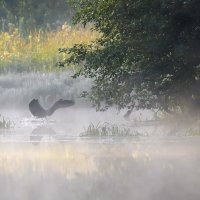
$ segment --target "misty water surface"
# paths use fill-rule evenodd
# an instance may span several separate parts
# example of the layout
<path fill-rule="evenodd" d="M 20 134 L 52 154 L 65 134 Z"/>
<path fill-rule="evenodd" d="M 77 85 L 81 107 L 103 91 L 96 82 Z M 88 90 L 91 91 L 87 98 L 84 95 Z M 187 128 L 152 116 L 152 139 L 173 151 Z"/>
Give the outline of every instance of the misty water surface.
<path fill-rule="evenodd" d="M 144 200 L 196 200 L 200 199 L 199 187 L 200 183 L 200 139 L 196 137 L 191 137 L 181 134 L 182 127 L 178 127 L 179 131 L 176 135 L 177 126 L 172 132 L 165 131 L 166 127 L 155 127 L 151 126 L 138 128 L 134 136 L 104 137 L 80 136 L 91 123 L 101 123 L 116 124 L 122 127 L 132 128 L 131 123 L 123 119 L 124 110 L 120 112 L 113 108 L 107 112 L 97 113 L 88 101 L 79 98 L 81 91 L 90 88 L 91 81 L 84 79 L 73 80 L 68 73 L 64 74 L 55 73 L 44 74 L 34 73 L 25 73 L 23 74 L 10 74 L 0 76 L 0 86 L 1 96 L 0 100 L 1 114 L 13 122 L 13 127 L 8 130 L 0 130 L 0 200 L 33 200 L 37 199 L 46 200 L 57 199 L 84 200 L 113 200 L 129 199 Z M 61 98 L 66 99 L 75 99 L 76 106 L 60 110 L 50 117 L 40 120 L 33 118 L 28 110 L 28 104 L 32 98 L 38 98 L 42 105 L 47 108 L 55 101 Z M 146 110 L 140 118 L 150 118 L 150 114 Z"/>

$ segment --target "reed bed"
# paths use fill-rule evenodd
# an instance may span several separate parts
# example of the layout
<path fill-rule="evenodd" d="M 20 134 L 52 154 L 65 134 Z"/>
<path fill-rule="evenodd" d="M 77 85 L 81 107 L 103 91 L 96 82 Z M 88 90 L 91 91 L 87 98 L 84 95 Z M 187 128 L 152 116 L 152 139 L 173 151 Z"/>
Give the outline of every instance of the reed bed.
<path fill-rule="evenodd" d="M 0 115 L 0 130 L 3 129 L 8 129 L 14 127 L 14 122 L 10 121 L 10 120 L 5 118 L 4 116 Z"/>
<path fill-rule="evenodd" d="M 36 31 L 32 31 L 26 36 L 22 36 L 17 28 L 13 28 L 7 32 L 0 32 L 0 71 L 32 71 L 45 70 L 50 71 L 58 69 L 55 67 L 57 62 L 62 59 L 67 55 L 63 54 L 59 54 L 58 49 L 61 48 L 67 48 L 71 47 L 75 44 L 83 43 L 87 44 L 94 40 L 98 37 L 98 32 L 93 31 L 89 28 L 75 27 L 67 26 L 69 25 L 65 24 L 56 31 L 44 31 L 40 30 Z"/>

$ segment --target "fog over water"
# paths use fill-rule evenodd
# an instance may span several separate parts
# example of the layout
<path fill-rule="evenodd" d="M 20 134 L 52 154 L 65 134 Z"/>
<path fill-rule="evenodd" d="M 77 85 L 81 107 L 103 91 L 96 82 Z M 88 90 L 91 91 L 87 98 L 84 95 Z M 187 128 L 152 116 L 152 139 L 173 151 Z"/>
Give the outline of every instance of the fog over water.
<path fill-rule="evenodd" d="M 89 79 L 81 78 L 74 80 L 69 72 L 63 73 L 47 73 L 43 74 L 31 72 L 33 73 L 16 73 L 0 75 L 0 114 L 12 122 L 12 129 L 0 131 L 0 200 L 7 200 L 41 200 L 65 199 L 76 200 L 119 200 L 123 199 L 150 200 L 200 200 L 200 194 L 199 188 L 200 182 L 200 138 L 183 135 L 181 127 L 177 127 L 171 131 L 166 131 L 166 127 L 161 125 L 155 126 L 134 127 L 134 119 L 152 119 L 152 112 L 145 111 L 131 114 L 131 121 L 126 121 L 123 116 L 126 110 L 120 112 L 116 109 L 112 108 L 106 112 L 97 112 L 91 106 L 89 101 L 79 97 L 81 92 L 90 88 L 92 83 Z M 48 108 L 59 99 L 72 99 L 76 102 L 74 106 L 58 110 L 51 116 L 44 119 L 35 119 L 28 110 L 28 104 L 33 98 L 37 98 L 44 108 Z M 129 128 L 134 136 L 108 136 L 98 137 L 81 135 L 91 123 L 98 124 L 117 125 L 122 128 Z"/>
<path fill-rule="evenodd" d="M 108 112 L 96 112 L 95 108 L 92 108 L 91 103 L 87 100 L 80 97 L 82 91 L 90 89 L 91 85 L 91 80 L 83 78 L 75 79 L 71 78 L 72 74 L 73 73 L 68 72 L 64 73 L 36 73 L 8 74 L 0 76 L 0 87 L 1 95 L 0 102 L 1 114 L 13 122 L 14 126 L 13 130 L 23 132 L 27 135 L 27 130 L 30 134 L 35 128 L 41 127 L 49 127 L 55 132 L 60 132 L 69 136 L 77 136 L 87 128 L 92 123 L 117 122 L 121 117 L 116 109 L 112 109 Z M 33 117 L 28 108 L 29 102 L 34 98 L 39 100 L 40 104 L 46 109 L 52 106 L 58 99 L 67 99 L 75 101 L 75 105 L 64 109 L 59 109 L 51 116 L 44 119 L 37 119 Z"/>
<path fill-rule="evenodd" d="M 61 98 L 66 99 L 76 99 L 77 102 L 82 91 L 90 88 L 91 82 L 89 79 L 81 78 L 75 80 L 71 77 L 73 74 L 69 72 L 64 73 L 43 73 L 39 72 L 37 73 L 32 72 L 26 73 L 9 73 L 0 75 L 0 90 L 1 94 L 0 105 L 2 107 L 27 108 L 28 103 L 34 98 L 37 98 L 43 106 L 47 106 L 51 105 L 55 101 Z"/>
<path fill-rule="evenodd" d="M 32 200 L 39 199 L 47 200 L 60 199 L 84 200 L 93 199 L 98 199 L 102 200 L 115 199 L 119 200 L 123 199 L 160 200 L 160 199 L 167 200 L 198 200 L 200 196 L 199 188 L 200 180 L 199 138 L 194 140 L 142 141 L 134 140 L 117 143 L 90 143 L 86 143 L 45 144 L 36 146 L 25 144 L 1 144 L 0 150 L 0 193 L 1 199 L 16 199 L 22 200 L 28 199 Z"/>

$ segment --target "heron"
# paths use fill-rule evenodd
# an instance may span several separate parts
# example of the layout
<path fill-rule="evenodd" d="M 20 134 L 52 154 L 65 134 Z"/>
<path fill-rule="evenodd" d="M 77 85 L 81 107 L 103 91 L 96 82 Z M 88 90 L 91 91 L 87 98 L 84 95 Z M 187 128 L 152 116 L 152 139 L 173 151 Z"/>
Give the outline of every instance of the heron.
<path fill-rule="evenodd" d="M 61 99 L 57 101 L 48 109 L 47 110 L 42 107 L 39 102 L 38 99 L 33 99 L 29 104 L 29 109 L 33 116 L 37 117 L 38 118 L 43 118 L 49 116 L 51 116 L 56 110 L 60 108 L 65 108 L 73 105 L 76 103 L 72 100 L 65 100 Z"/>

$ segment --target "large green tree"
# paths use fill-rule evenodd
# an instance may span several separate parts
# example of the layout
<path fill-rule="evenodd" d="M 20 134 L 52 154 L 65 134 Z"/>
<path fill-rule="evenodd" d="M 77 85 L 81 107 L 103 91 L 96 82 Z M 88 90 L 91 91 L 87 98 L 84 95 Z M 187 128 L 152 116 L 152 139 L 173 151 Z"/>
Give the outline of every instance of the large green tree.
<path fill-rule="evenodd" d="M 93 102 L 99 109 L 108 107 L 112 105 L 118 105 L 120 109 L 126 107 L 139 109 L 143 108 L 163 110 L 170 113 L 175 112 L 198 114 L 200 106 L 200 13 L 200 0 L 108 0 L 107 0 L 72 0 L 71 2 L 76 12 L 73 22 L 85 25 L 89 23 L 93 23 L 93 29 L 101 33 L 100 38 L 88 45 L 82 44 L 78 44 L 69 49 L 60 49 L 61 52 L 65 52 L 69 54 L 69 58 L 60 63 L 61 66 L 71 64 L 82 66 L 75 76 L 84 75 L 84 76 L 94 78 L 94 84 L 89 95 Z"/>

